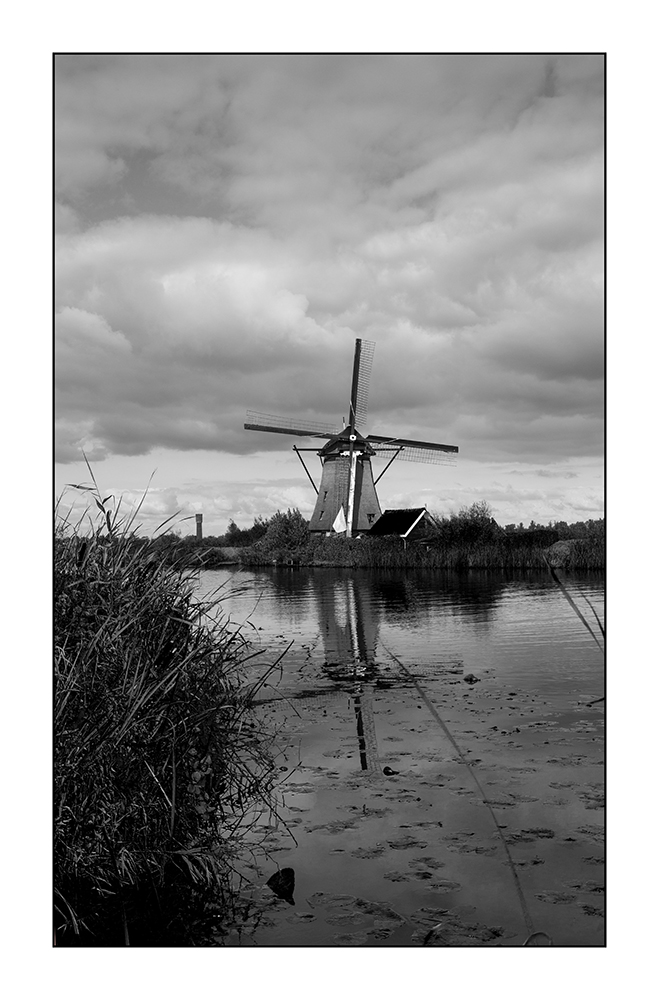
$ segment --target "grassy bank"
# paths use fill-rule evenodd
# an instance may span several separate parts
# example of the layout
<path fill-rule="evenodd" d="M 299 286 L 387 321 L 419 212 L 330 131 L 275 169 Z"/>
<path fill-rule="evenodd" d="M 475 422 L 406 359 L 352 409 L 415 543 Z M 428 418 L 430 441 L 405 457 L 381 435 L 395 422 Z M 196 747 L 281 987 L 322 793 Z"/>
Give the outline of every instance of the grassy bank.
<path fill-rule="evenodd" d="M 107 510 L 100 495 L 92 495 L 98 509 L 93 525 L 57 523 L 54 553 L 54 615 L 55 663 L 54 686 L 54 872 L 56 945 L 196 944 L 221 923 L 230 901 L 229 876 L 240 846 L 239 828 L 248 811 L 271 803 L 273 751 L 269 736 L 256 725 L 242 677 L 250 653 L 243 636 L 194 597 L 193 584 L 182 568 L 170 565 L 150 542 L 136 540 L 129 525 Z"/>
<path fill-rule="evenodd" d="M 277 513 L 267 520 L 257 518 L 253 527 L 242 531 L 232 523 L 226 536 L 201 540 L 168 535 L 158 540 L 159 549 L 171 564 L 210 569 L 237 562 L 250 566 L 278 564 L 318 565 L 363 568 L 401 568 L 412 567 L 453 570 L 480 569 L 505 570 L 546 568 L 545 556 L 553 554 L 563 568 L 576 571 L 596 571 L 605 569 L 605 530 L 603 520 L 568 524 L 561 522 L 545 527 L 507 525 L 504 530 L 493 519 L 488 505 L 481 501 L 448 516 L 435 515 L 434 523 L 425 525 L 423 536 L 404 540 L 397 536 L 346 538 L 340 535 L 311 535 L 308 524 L 297 509 Z"/>
<path fill-rule="evenodd" d="M 405 540 L 397 536 L 346 538 L 342 535 L 321 535 L 309 533 L 307 525 L 296 510 L 280 515 L 257 542 L 238 550 L 244 565 L 267 564 L 271 562 L 363 568 L 417 568 L 464 570 L 472 568 L 497 570 L 545 568 L 547 553 L 559 545 L 561 565 L 570 570 L 603 570 L 605 565 L 605 542 L 603 521 L 573 527 L 580 537 L 566 538 L 557 530 L 550 528 L 504 530 L 495 522 L 487 505 L 476 503 L 448 517 L 436 517 L 434 523 L 424 526 L 422 537 Z"/>
<path fill-rule="evenodd" d="M 272 563 L 363 568 L 419 568 L 461 570 L 473 569 L 522 569 L 545 568 L 548 548 L 534 543 L 517 544 L 508 540 L 441 544 L 429 542 L 411 542 L 406 544 L 399 538 L 371 539 L 321 538 L 310 540 L 305 546 L 268 552 L 258 548 L 247 548 L 241 551 L 241 560 L 244 565 L 264 565 Z M 603 570 L 605 566 L 604 543 L 600 540 L 577 539 L 571 544 L 569 554 L 564 564 L 566 569 L 577 571 Z"/>

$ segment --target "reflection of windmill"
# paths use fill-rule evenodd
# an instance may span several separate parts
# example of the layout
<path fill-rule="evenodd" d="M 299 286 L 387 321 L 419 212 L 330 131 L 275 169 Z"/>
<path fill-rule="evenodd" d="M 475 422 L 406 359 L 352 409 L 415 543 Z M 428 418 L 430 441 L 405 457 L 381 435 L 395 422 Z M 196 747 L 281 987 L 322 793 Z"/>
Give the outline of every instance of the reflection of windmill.
<path fill-rule="evenodd" d="M 373 770 L 377 768 L 378 756 L 377 737 L 372 707 L 372 693 L 364 691 L 363 685 L 357 683 L 353 692 L 353 699 L 357 730 L 358 744 L 360 756 L 360 765 L 362 770 Z"/>
<path fill-rule="evenodd" d="M 316 599 L 327 664 L 331 676 L 351 681 L 351 691 L 355 716 L 361 770 L 372 770 L 377 767 L 378 755 L 377 740 L 372 707 L 372 693 L 363 685 L 363 679 L 369 667 L 373 666 L 377 646 L 379 626 L 377 608 L 370 598 L 370 592 L 359 588 L 354 578 L 350 576 L 335 581 L 332 587 L 317 586 Z"/>
<path fill-rule="evenodd" d="M 345 532 L 348 538 L 355 532 L 368 530 L 382 513 L 374 486 L 396 458 L 434 464 L 451 464 L 459 449 L 455 446 L 372 434 L 364 437 L 357 428 L 365 423 L 368 401 L 368 388 L 375 344 L 357 338 L 355 349 L 348 421 L 341 431 L 336 426 L 310 421 L 296 421 L 286 418 L 248 411 L 246 429 L 329 439 L 318 452 L 322 465 L 322 476 L 319 489 L 315 484 L 299 452 L 317 450 L 294 448 L 317 493 L 317 499 L 310 523 L 310 531 L 328 532 L 332 529 Z M 388 457 L 389 461 L 377 480 L 373 480 L 371 458 L 377 455 Z"/>
<path fill-rule="evenodd" d="M 329 586 L 326 580 L 319 578 L 314 579 L 314 586 L 319 625 L 322 637 L 327 666 L 331 675 L 338 678 L 364 674 L 374 665 L 379 628 L 379 616 L 377 608 L 370 599 L 370 591 L 357 586 L 353 576 L 336 578 Z"/>

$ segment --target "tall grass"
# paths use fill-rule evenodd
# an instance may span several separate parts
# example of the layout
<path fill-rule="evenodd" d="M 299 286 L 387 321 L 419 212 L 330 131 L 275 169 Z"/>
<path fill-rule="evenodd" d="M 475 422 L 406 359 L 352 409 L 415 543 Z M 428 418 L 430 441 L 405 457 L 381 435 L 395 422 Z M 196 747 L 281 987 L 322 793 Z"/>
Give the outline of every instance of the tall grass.
<path fill-rule="evenodd" d="M 588 607 L 592 615 L 594 622 L 591 624 L 584 613 L 575 601 L 564 581 L 560 579 L 555 567 L 550 564 L 549 560 L 546 560 L 546 565 L 553 580 L 576 615 L 593 638 L 601 652 L 604 652 L 605 630 L 604 626 L 596 610 L 591 602 L 584 593 L 581 597 Z M 596 623 L 597 628 L 593 627 Z"/>
<path fill-rule="evenodd" d="M 458 571 L 472 569 L 544 569 L 547 548 L 536 542 L 514 537 L 510 538 L 502 533 L 495 539 L 447 540 L 434 538 L 405 542 L 398 537 L 364 538 L 348 539 L 341 537 L 312 536 L 306 544 L 273 552 L 258 546 L 239 549 L 240 560 L 246 565 L 270 564 L 274 562 L 296 562 L 302 565 L 318 565 L 359 568 L 413 568 L 446 569 Z M 604 547 L 602 539 L 580 539 L 573 544 L 569 559 L 569 569 L 574 570 L 599 570 L 604 568 Z"/>
<path fill-rule="evenodd" d="M 149 541 L 137 542 L 130 520 L 113 511 L 94 485 L 89 494 L 96 508 L 95 516 L 77 524 L 57 517 L 54 553 L 54 871 L 56 944 L 176 944 L 196 941 L 209 912 L 227 904 L 229 879 L 247 810 L 272 803 L 273 747 L 270 737 L 257 725 L 241 673 L 251 653 L 243 636 L 209 605 L 195 599 L 193 578 L 155 554 Z"/>

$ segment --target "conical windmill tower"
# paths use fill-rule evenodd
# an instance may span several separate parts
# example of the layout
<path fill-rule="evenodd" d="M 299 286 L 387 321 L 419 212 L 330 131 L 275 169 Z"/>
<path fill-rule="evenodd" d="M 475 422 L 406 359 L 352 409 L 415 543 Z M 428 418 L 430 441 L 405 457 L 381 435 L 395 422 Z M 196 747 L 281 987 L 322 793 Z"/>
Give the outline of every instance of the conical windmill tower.
<path fill-rule="evenodd" d="M 347 537 L 372 527 L 382 513 L 375 488 L 376 484 L 395 459 L 435 464 L 453 464 L 458 450 L 456 446 L 401 438 L 396 436 L 364 435 L 360 431 L 366 420 L 370 377 L 375 346 L 373 342 L 356 339 L 348 421 L 341 431 L 338 426 L 305 420 L 296 421 L 283 417 L 248 411 L 245 429 L 327 439 L 327 443 L 320 449 L 294 447 L 317 494 L 317 499 L 310 523 L 310 530 L 316 532 L 345 531 Z M 317 488 L 301 455 L 301 451 L 317 451 L 322 463 L 321 485 Z M 374 481 L 371 460 L 375 455 L 390 459 L 378 477 Z"/>

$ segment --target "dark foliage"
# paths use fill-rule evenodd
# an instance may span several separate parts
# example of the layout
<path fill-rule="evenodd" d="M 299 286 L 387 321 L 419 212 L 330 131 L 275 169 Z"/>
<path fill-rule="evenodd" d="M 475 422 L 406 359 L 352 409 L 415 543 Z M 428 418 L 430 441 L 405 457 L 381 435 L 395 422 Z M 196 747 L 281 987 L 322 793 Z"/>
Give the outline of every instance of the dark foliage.
<path fill-rule="evenodd" d="M 55 926 L 58 944 L 174 944 L 198 941 L 202 926 L 227 904 L 230 867 L 239 845 L 238 828 L 245 812 L 268 804 L 273 772 L 270 739 L 256 724 L 240 671 L 249 653 L 243 635 L 209 604 L 195 600 L 192 579 L 163 556 L 170 544 L 136 539 L 95 493 L 100 523 L 85 537 L 69 524 L 57 524 L 54 573 L 54 806 Z"/>

